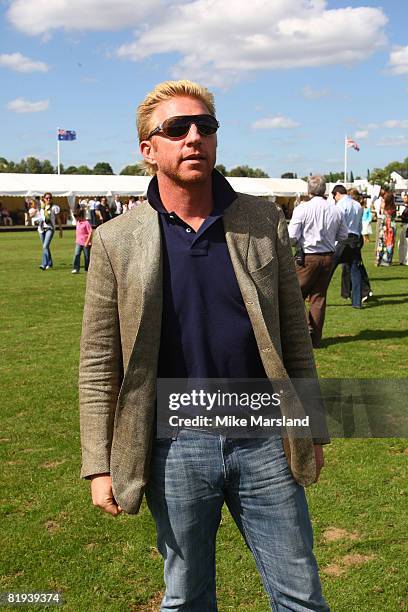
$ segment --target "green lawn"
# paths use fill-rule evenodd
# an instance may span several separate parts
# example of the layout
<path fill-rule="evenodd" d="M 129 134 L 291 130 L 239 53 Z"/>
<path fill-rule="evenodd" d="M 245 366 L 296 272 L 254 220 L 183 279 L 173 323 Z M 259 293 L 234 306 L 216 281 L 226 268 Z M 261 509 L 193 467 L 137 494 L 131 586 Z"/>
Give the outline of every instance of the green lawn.
<path fill-rule="evenodd" d="M 86 274 L 70 275 L 75 233 L 66 231 L 63 239 L 53 238 L 54 271 L 40 272 L 40 241 L 35 233 L 0 234 L 0 243 L 3 265 L 0 270 L 1 346 L 0 390 L 2 401 L 0 445 L 3 470 L 1 488 L 1 591 L 62 590 L 67 611 L 98 611 L 157 610 L 163 588 L 162 564 L 155 547 L 154 527 L 145 506 L 138 517 L 121 516 L 115 520 L 91 507 L 87 482 L 78 480 L 80 463 L 77 398 L 77 360 Z M 381 440 L 335 440 L 326 450 L 326 465 L 319 484 L 307 490 L 315 530 L 316 553 L 320 564 L 326 597 L 335 612 L 408 610 L 407 481 L 408 441 L 403 439 Z M 394 264 L 391 268 L 374 268 L 372 244 L 363 250 L 375 297 L 362 311 L 355 310 L 339 296 L 339 270 L 330 289 L 323 348 L 315 352 L 321 377 L 399 378 L 408 376 L 407 336 L 408 268 Z M 220 611 L 234 610 L 265 612 L 269 609 L 254 564 L 227 512 L 225 512 L 218 539 L 218 591 Z"/>

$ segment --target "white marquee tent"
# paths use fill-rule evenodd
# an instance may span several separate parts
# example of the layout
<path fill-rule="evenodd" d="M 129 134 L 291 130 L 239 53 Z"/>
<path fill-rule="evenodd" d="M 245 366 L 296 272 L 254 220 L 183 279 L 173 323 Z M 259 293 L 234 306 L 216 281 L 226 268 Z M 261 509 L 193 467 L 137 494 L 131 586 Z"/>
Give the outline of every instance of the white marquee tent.
<path fill-rule="evenodd" d="M 138 195 L 145 194 L 151 177 L 147 176 L 99 175 L 76 175 L 34 174 L 0 173 L 0 196 L 9 196 L 20 197 L 40 195 L 49 190 L 54 196 L 67 197 L 72 208 L 76 197 L 81 196 L 103 195 L 110 196 L 117 194 L 122 195 Z M 275 196 L 292 197 L 307 194 L 307 183 L 300 179 L 268 179 L 237 177 L 226 177 L 236 191 L 258 196 Z"/>

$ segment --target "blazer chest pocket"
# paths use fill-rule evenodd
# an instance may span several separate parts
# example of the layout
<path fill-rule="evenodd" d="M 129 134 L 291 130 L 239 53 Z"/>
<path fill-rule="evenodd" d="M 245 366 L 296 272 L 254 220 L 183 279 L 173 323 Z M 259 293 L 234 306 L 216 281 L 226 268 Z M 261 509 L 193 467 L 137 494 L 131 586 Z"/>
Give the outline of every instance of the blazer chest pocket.
<path fill-rule="evenodd" d="M 255 283 L 259 282 L 263 279 L 269 276 L 275 272 L 275 258 L 273 257 L 265 264 L 261 267 L 253 270 L 249 270 L 249 273 Z"/>

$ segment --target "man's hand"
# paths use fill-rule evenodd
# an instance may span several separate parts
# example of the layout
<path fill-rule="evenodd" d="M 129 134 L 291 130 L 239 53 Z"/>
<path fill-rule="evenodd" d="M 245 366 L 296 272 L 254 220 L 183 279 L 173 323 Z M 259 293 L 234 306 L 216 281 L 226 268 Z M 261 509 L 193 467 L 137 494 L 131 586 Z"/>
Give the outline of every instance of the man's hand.
<path fill-rule="evenodd" d="M 324 465 L 324 461 L 323 446 L 319 444 L 314 444 L 314 449 L 316 468 L 316 477 L 314 482 L 317 482 L 319 478 L 321 470 L 322 469 Z"/>
<path fill-rule="evenodd" d="M 122 512 L 122 510 L 113 497 L 112 484 L 112 477 L 108 474 L 98 474 L 91 477 L 91 492 L 93 505 L 114 516 L 116 516 Z"/>

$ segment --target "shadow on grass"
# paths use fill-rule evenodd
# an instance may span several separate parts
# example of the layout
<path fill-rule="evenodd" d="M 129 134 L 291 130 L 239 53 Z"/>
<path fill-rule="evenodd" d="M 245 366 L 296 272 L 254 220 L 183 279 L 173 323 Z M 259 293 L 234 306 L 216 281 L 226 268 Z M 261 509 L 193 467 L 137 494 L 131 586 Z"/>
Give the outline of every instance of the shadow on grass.
<path fill-rule="evenodd" d="M 323 338 L 321 342 L 321 347 L 324 348 L 334 344 L 342 344 L 359 341 L 366 341 L 387 340 L 395 338 L 400 340 L 404 338 L 408 337 L 408 330 L 382 330 L 369 329 L 360 331 L 357 335 L 331 337 Z"/>
<path fill-rule="evenodd" d="M 386 277 L 374 277 L 370 275 L 370 283 L 375 281 L 382 282 L 400 280 L 407 280 L 407 276 L 401 277 L 394 276 Z"/>
<path fill-rule="evenodd" d="M 391 305 L 403 304 L 408 302 L 408 293 L 402 294 L 391 294 L 375 295 L 371 297 L 365 302 L 364 309 L 380 306 Z M 349 298 L 342 303 L 334 304 L 330 304 L 326 305 L 331 308 L 344 307 L 351 306 L 351 301 Z M 383 299 L 386 298 L 397 298 L 400 297 L 406 299 Z"/>

